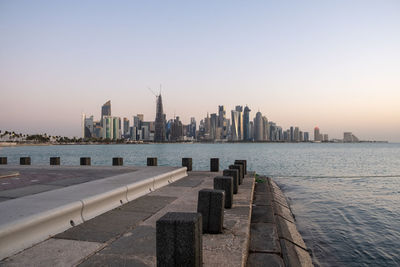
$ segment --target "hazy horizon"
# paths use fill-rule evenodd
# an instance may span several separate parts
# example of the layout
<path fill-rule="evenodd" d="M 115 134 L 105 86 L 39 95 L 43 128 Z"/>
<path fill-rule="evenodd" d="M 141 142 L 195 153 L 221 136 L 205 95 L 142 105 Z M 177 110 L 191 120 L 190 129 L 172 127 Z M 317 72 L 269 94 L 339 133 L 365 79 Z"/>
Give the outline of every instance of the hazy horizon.
<path fill-rule="evenodd" d="M 43 1 L 0 1 L 0 129 L 28 133 L 48 133 L 54 135 L 81 136 L 81 114 L 93 115 L 98 121 L 102 104 L 111 99 L 113 116 L 127 117 L 132 122 L 132 116 L 141 112 L 146 120 L 155 120 L 155 96 L 146 88 L 151 86 L 156 92 L 161 83 L 164 109 L 168 119 L 179 116 L 186 125 L 192 116 L 199 122 L 209 113 L 217 113 L 218 105 L 225 105 L 227 118 L 236 105 L 249 105 L 252 119 L 258 111 L 285 129 L 296 125 L 313 136 L 313 128 L 317 126 L 331 138 L 342 138 L 345 131 L 350 131 L 363 140 L 386 140 L 400 143 L 400 1 L 351 1 L 253 2 L 225 1 L 192 3 L 176 1 L 169 2 L 97 1 L 71 1 L 67 2 Z"/>

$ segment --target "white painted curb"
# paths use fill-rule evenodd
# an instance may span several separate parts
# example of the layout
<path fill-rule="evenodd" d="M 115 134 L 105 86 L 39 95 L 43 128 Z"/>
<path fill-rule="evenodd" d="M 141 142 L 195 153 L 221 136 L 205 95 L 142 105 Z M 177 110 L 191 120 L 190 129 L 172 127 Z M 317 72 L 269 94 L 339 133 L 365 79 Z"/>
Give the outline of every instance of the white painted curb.
<path fill-rule="evenodd" d="M 115 188 L 87 198 L 76 199 L 67 204 L 60 206 L 56 208 L 25 217 L 22 214 L 19 219 L 0 226 L 0 260 L 6 258 L 49 238 L 70 228 L 74 225 L 78 225 L 99 215 L 149 193 L 166 185 L 187 176 L 186 166 L 178 169 L 126 185 L 118 185 L 117 183 Z M 46 197 L 46 193 L 53 192 L 61 189 L 51 191 L 38 194 Z M 95 182 L 99 185 L 99 179 L 93 182 Z M 47 201 L 52 201 L 51 198 Z M 112 179 L 113 177 L 107 178 Z"/>
<path fill-rule="evenodd" d="M 80 201 L 76 201 L 64 206 L 31 216 L 27 217 L 21 219 L 2 226 L 0 229 L 0 259 L 13 255 L 13 254 L 40 242 L 54 235 L 64 231 L 67 229 L 72 227 L 71 222 L 74 224 L 79 224 L 83 222 L 81 212 L 84 204 Z"/>

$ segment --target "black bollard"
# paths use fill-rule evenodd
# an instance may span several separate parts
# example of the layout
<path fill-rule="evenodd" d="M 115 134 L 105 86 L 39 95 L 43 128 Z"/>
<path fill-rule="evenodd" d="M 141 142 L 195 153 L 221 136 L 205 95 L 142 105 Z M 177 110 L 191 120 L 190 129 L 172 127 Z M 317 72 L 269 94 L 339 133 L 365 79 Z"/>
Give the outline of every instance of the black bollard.
<path fill-rule="evenodd" d="M 7 163 L 7 157 L 0 157 L 0 165 L 6 165 Z"/>
<path fill-rule="evenodd" d="M 20 157 L 20 165 L 31 165 L 31 158 L 29 157 Z"/>
<path fill-rule="evenodd" d="M 222 233 L 223 228 L 224 210 L 225 192 L 226 191 L 222 190 L 203 189 L 199 191 L 198 198 L 197 212 L 202 213 L 202 221 L 203 233 L 207 233 L 214 234 Z"/>
<path fill-rule="evenodd" d="M 210 171 L 213 172 L 218 172 L 219 170 L 219 158 L 211 158 L 210 161 Z"/>
<path fill-rule="evenodd" d="M 229 176 L 218 176 L 214 178 L 214 189 L 219 190 L 224 190 L 225 192 L 225 207 L 226 209 L 230 209 L 232 207 L 233 201 L 233 178 Z"/>
<path fill-rule="evenodd" d="M 243 181 L 243 165 L 239 164 L 233 164 L 235 165 L 231 165 L 230 164 L 229 169 L 237 169 L 239 173 L 239 178 L 238 182 L 240 186 L 241 185 Z"/>
<path fill-rule="evenodd" d="M 182 158 L 182 165 L 183 167 L 187 167 L 187 171 L 192 171 L 192 158 Z"/>
<path fill-rule="evenodd" d="M 244 175 L 247 174 L 247 160 L 235 160 L 234 164 L 242 164 L 244 167 Z"/>
<path fill-rule="evenodd" d="M 89 157 L 81 157 L 80 160 L 80 165 L 91 165 L 91 158 Z"/>
<path fill-rule="evenodd" d="M 202 217 L 200 213 L 178 212 L 168 212 L 156 222 L 156 250 L 157 266 L 192 266 L 197 267 L 202 266 Z"/>
<path fill-rule="evenodd" d="M 147 166 L 157 166 L 157 157 L 148 157 L 147 160 Z"/>
<path fill-rule="evenodd" d="M 50 165 L 60 165 L 60 157 L 50 157 Z"/>
<path fill-rule="evenodd" d="M 123 164 L 123 158 L 121 157 L 114 157 L 112 160 L 112 165 L 115 166 L 122 166 Z"/>
<path fill-rule="evenodd" d="M 239 170 L 235 169 L 226 169 L 224 170 L 223 171 L 223 176 L 231 176 L 233 179 L 233 194 L 237 194 L 238 193 L 239 177 Z"/>

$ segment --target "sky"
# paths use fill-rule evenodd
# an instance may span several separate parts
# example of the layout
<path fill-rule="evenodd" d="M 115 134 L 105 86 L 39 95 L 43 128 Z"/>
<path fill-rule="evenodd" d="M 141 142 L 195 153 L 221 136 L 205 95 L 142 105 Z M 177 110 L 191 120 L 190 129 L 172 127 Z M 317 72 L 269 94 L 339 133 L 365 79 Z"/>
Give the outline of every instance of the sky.
<path fill-rule="evenodd" d="M 386 140 L 400 142 L 400 1 L 370 1 L 366 0 L 336 1 L 39 1 L 0 0 L 0 130 L 9 130 L 26 133 L 48 133 L 54 135 L 81 136 L 81 113 L 100 118 L 101 105 L 110 99 L 112 104 L 112 115 L 130 118 L 137 113 L 144 114 L 145 120 L 155 120 L 155 97 L 147 88 L 157 91 L 161 83 L 164 109 L 168 119 L 178 116 L 187 124 L 193 116 L 198 122 L 209 113 L 216 113 L 219 105 L 225 105 L 228 117 L 236 105 L 249 105 L 252 119 L 258 110 L 270 120 L 285 128 L 296 126 L 311 133 L 316 125 L 331 138 L 342 138 L 345 131 L 350 131 L 363 140 Z"/>

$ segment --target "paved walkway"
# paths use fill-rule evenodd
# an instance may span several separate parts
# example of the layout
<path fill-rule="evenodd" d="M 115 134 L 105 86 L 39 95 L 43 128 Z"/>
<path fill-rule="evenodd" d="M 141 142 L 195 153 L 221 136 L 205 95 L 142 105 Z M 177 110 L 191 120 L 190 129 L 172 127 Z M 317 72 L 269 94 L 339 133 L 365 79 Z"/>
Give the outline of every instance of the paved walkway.
<path fill-rule="evenodd" d="M 0 263 L 3 266 L 121 266 L 156 266 L 155 222 L 168 211 L 196 212 L 198 191 L 204 188 L 213 188 L 213 178 L 222 173 L 198 172 L 189 172 L 189 176 L 146 195 L 74 227 L 16 255 L 11 257 Z M 224 233 L 217 235 L 203 234 L 203 261 L 205 266 L 244 266 L 247 260 L 249 240 L 251 205 L 255 178 L 248 176 L 239 188 L 239 193 L 234 196 L 233 208 L 225 210 L 224 219 Z"/>

